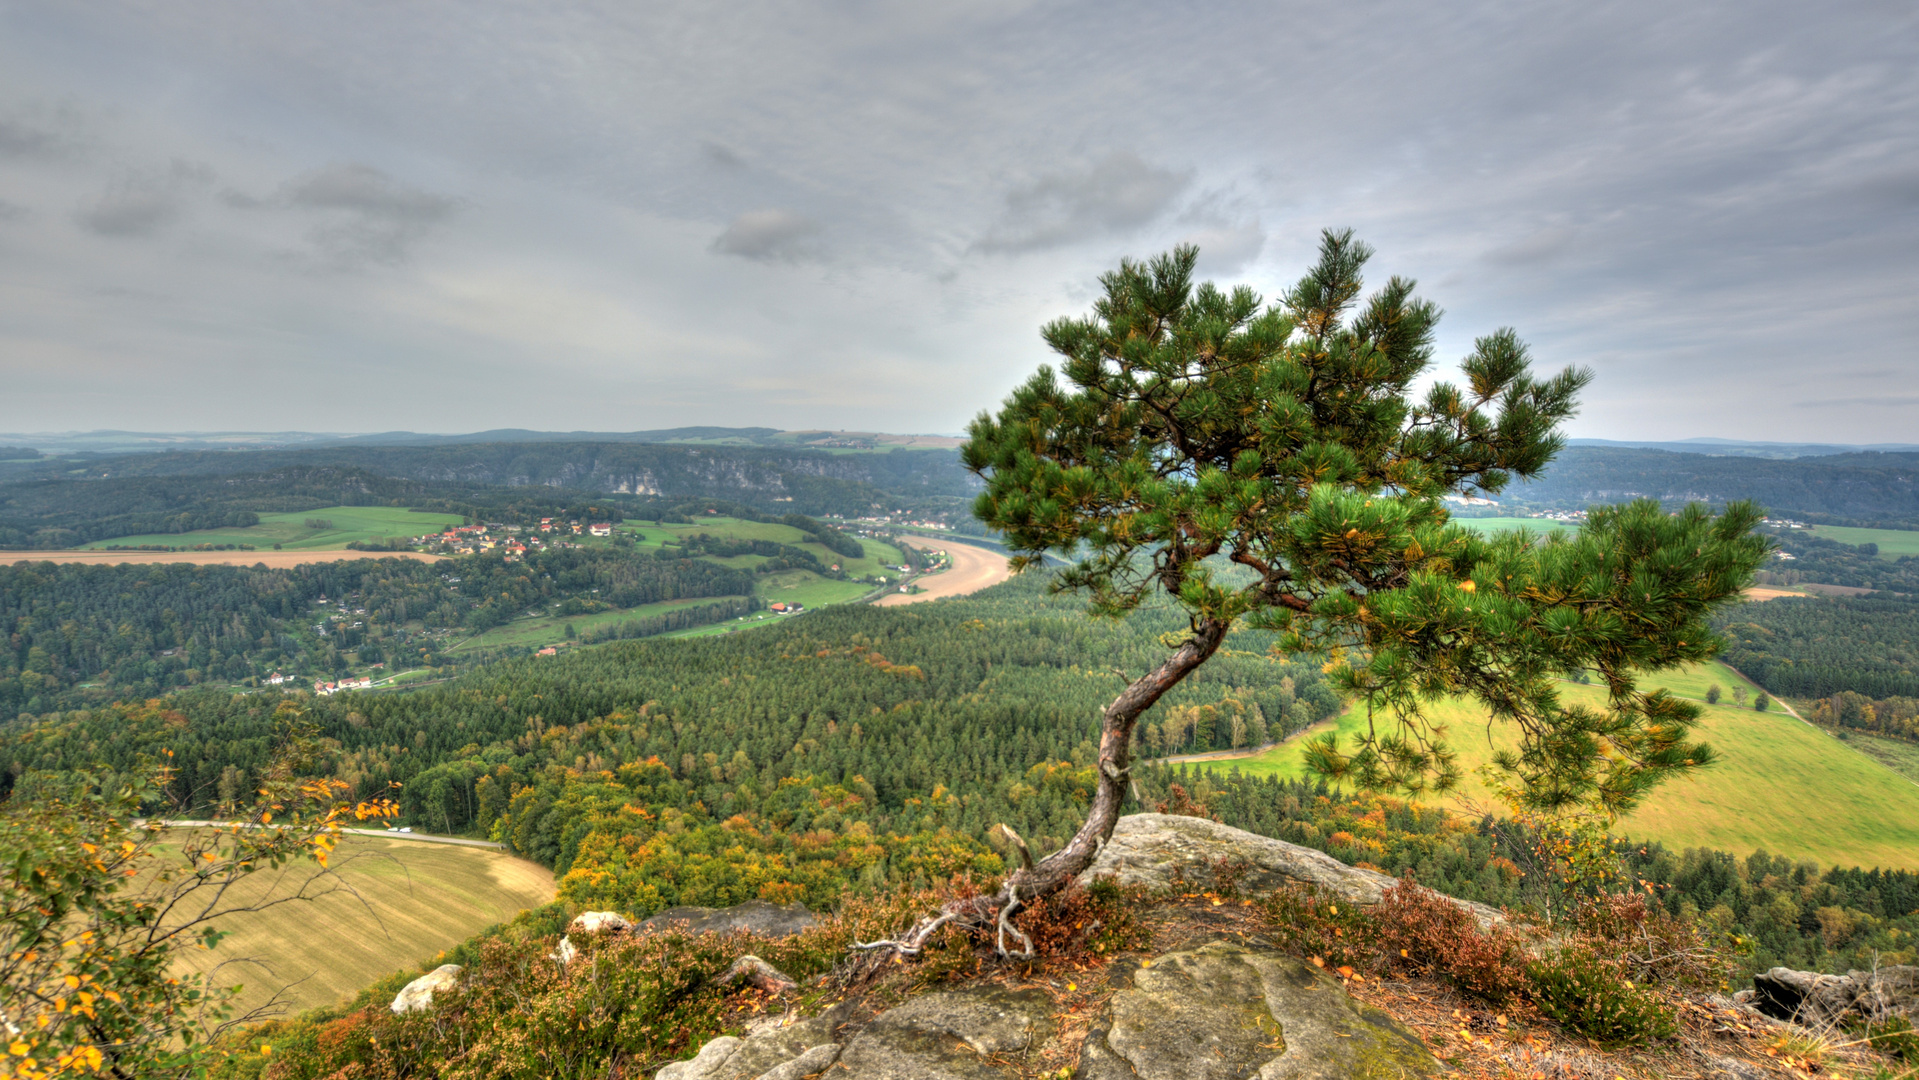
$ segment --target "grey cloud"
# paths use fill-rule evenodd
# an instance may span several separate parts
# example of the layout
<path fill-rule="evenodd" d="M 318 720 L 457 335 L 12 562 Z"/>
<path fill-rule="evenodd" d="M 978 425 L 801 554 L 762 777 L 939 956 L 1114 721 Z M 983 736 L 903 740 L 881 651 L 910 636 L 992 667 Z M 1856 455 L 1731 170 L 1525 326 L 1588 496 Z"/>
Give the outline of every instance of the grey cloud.
<path fill-rule="evenodd" d="M 1514 242 L 1491 249 L 1482 256 L 1485 261 L 1499 265 L 1522 266 L 1549 261 L 1571 248 L 1577 231 L 1566 227 L 1554 227 L 1539 230 Z"/>
<path fill-rule="evenodd" d="M 1794 405 L 1800 408 L 1836 408 L 1881 407 L 1906 408 L 1919 406 L 1919 395 L 1885 395 L 1881 396 L 1821 399 L 1795 402 Z"/>
<path fill-rule="evenodd" d="M 817 238 L 821 230 L 817 222 L 800 215 L 779 209 L 768 209 L 743 213 L 736 217 L 710 245 L 715 252 L 763 261 L 791 261 L 818 257 Z"/>
<path fill-rule="evenodd" d="M 29 211 L 25 207 L 0 198 L 0 221 L 16 220 L 25 217 Z"/>
<path fill-rule="evenodd" d="M 213 182 L 213 172 L 205 165 L 177 160 L 164 172 L 123 171 L 92 204 L 79 212 L 78 219 L 83 226 L 99 235 L 130 238 L 149 236 L 183 216 L 189 199 L 195 191 Z"/>
<path fill-rule="evenodd" d="M 455 199 L 402 184 L 383 171 L 361 164 L 340 164 L 311 172 L 288 184 L 283 193 L 285 203 L 296 209 L 321 213 L 324 219 L 309 232 L 309 239 L 328 262 L 343 269 L 370 264 L 395 265 L 405 260 L 412 246 L 455 211 Z"/>
<path fill-rule="evenodd" d="M 1236 274 L 1255 259 L 1265 247 L 1267 234 L 1258 214 L 1242 201 L 1223 192 L 1215 191 L 1198 198 L 1181 213 L 1178 220 L 1183 231 L 1176 242 L 1195 245 L 1200 249 L 1197 271 L 1202 278 L 1222 278 Z"/>
<path fill-rule="evenodd" d="M 1178 172 L 1151 165 L 1135 154 L 1123 151 L 1111 153 L 1085 167 L 1046 175 L 1007 193 L 1003 215 L 975 245 L 978 250 L 991 253 L 1014 253 L 1058 247 L 1093 238 L 1127 232 L 1161 217 L 1191 182 L 1192 172 Z"/>
<path fill-rule="evenodd" d="M 728 147 L 711 141 L 702 143 L 702 156 L 709 163 L 730 170 L 744 170 L 747 166 L 745 160 L 737 153 Z"/>

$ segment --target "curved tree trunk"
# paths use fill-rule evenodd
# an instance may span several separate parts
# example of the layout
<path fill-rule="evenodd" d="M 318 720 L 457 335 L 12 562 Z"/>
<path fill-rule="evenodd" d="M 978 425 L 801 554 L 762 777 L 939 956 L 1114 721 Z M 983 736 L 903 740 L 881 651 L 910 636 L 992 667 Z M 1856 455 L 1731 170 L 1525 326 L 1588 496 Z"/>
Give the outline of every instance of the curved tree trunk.
<path fill-rule="evenodd" d="M 1219 650 L 1229 624 L 1203 618 L 1195 624 L 1192 635 L 1159 666 L 1129 684 L 1102 715 L 1096 791 L 1085 822 L 1065 847 L 1010 876 L 997 894 L 948 903 L 938 916 L 924 920 L 902 939 L 855 944 L 858 949 L 888 949 L 897 953 L 916 954 L 935 931 L 949 923 L 976 930 L 997 926 L 999 952 L 1015 953 L 1005 945 L 1009 934 L 1026 945 L 1017 955 L 1031 955 L 1030 941 L 1009 921 L 1014 912 L 1062 889 L 1090 867 L 1113 831 L 1128 792 L 1133 734 L 1139 717 L 1168 691 Z"/>

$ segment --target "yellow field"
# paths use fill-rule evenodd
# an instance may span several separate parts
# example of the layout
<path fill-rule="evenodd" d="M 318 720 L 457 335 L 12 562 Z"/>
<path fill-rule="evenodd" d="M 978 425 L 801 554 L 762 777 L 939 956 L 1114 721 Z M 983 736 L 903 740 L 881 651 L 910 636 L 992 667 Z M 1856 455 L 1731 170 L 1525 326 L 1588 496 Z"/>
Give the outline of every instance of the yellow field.
<path fill-rule="evenodd" d="M 214 924 L 231 933 L 212 951 L 188 950 L 182 959 L 183 967 L 210 973 L 220 984 L 242 984 L 241 1012 L 265 1004 L 276 990 L 287 987 L 288 1015 L 350 997 L 381 977 L 416 964 L 525 909 L 552 901 L 556 891 L 550 870 L 496 850 L 376 837 L 348 836 L 332 858 L 340 881 L 359 893 L 337 892 L 313 903 L 293 902 L 256 914 L 235 915 Z M 296 892 L 316 868 L 307 862 L 282 872 L 262 871 L 247 878 L 228 895 L 228 906 Z M 265 967 L 231 962 L 249 957 L 264 961 Z"/>
<path fill-rule="evenodd" d="M 1669 848 L 1710 847 L 1744 855 L 1758 849 L 1822 864 L 1919 870 L 1919 786 L 1875 759 L 1774 707 L 1764 714 L 1726 705 L 1707 707 L 1697 732 L 1718 754 L 1718 764 L 1691 776 L 1667 782 L 1616 827 L 1619 834 L 1665 843 Z M 1429 707 L 1433 717 L 1446 724 L 1468 778 L 1447 803 L 1466 810 L 1495 806 L 1474 772 L 1498 749 L 1515 745 L 1515 736 L 1504 724 L 1488 729 L 1484 712 L 1466 702 L 1443 702 Z M 1208 762 L 1203 767 L 1262 775 L 1301 776 L 1301 736 L 1256 757 Z M 1700 695 L 1714 681 L 1727 690 L 1744 680 L 1717 663 L 1647 681 L 1688 697 Z M 1306 737 L 1337 728 L 1344 736 L 1364 727 L 1364 714 L 1355 709 L 1308 732 Z M 1563 696 L 1569 702 L 1601 703 L 1604 694 L 1595 688 L 1567 684 Z"/>

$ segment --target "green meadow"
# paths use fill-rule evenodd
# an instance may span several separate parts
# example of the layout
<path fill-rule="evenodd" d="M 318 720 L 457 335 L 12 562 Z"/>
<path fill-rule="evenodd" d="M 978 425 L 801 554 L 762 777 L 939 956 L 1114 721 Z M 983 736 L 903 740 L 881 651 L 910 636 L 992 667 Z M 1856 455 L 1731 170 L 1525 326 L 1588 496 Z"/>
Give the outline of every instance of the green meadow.
<path fill-rule="evenodd" d="M 1811 530 L 1815 536 L 1851 545 L 1877 544 L 1879 557 L 1889 560 L 1894 560 L 1902 556 L 1919 555 L 1919 531 L 1870 528 L 1841 527 L 1820 525 Z"/>
<path fill-rule="evenodd" d="M 1881 761 L 1775 708 L 1762 713 L 1728 704 L 1707 706 L 1697 732 L 1717 752 L 1718 763 L 1696 774 L 1668 781 L 1615 828 L 1620 834 L 1663 843 L 1672 848 L 1710 847 L 1742 854 L 1757 850 L 1834 865 L 1919 869 L 1919 787 Z M 1499 749 L 1515 746 L 1515 735 L 1504 724 L 1489 728 L 1484 710 L 1466 701 L 1444 701 L 1429 706 L 1431 715 L 1446 727 L 1466 776 L 1459 791 L 1431 798 L 1467 812 L 1498 807 L 1475 773 Z M 1332 729 L 1346 739 L 1366 725 L 1363 709 L 1354 709 L 1256 757 L 1206 762 L 1204 768 L 1289 777 L 1303 776 L 1301 753 L 1305 739 Z M 1685 697 L 1700 697 L 1713 681 L 1728 689 L 1744 680 L 1722 665 L 1715 663 L 1649 680 Z M 1566 683 L 1563 697 L 1569 702 L 1603 703 L 1603 690 Z"/>
<path fill-rule="evenodd" d="M 1546 519 L 1512 517 L 1453 517 L 1453 523 L 1487 533 L 1502 533 L 1524 528 L 1538 533 L 1567 531 L 1577 528 L 1571 523 Z"/>
<path fill-rule="evenodd" d="M 261 514 L 258 526 L 214 529 L 180 533 L 143 535 L 111 538 L 85 545 L 86 550 L 115 546 L 153 546 L 186 547 L 207 544 L 244 544 L 265 550 L 278 543 L 285 550 L 340 550 L 351 542 L 381 541 L 394 536 L 416 536 L 463 524 L 460 514 L 418 512 L 400 508 L 340 506 L 302 512 Z M 326 521 L 327 528 L 308 528 L 307 521 Z"/>
<path fill-rule="evenodd" d="M 566 627 L 571 626 L 580 635 L 613 625 L 661 614 L 675 609 L 721 602 L 734 597 L 700 597 L 648 604 L 619 610 L 571 616 L 547 616 L 519 619 L 487 630 L 463 641 L 449 649 L 450 654 L 514 646 L 541 647 L 567 641 Z"/>
<path fill-rule="evenodd" d="M 622 523 L 622 530 L 634 536 L 641 546 L 656 548 L 704 533 L 715 538 L 770 541 L 806 549 L 828 566 L 838 565 L 852 578 L 896 573 L 887 566 L 900 564 L 902 556 L 895 547 L 869 538 L 858 538 L 866 554 L 862 558 L 848 559 L 812 540 L 799 529 L 776 522 L 756 522 L 717 515 L 703 518 L 691 524 L 671 524 L 655 525 L 649 521 L 629 519 Z M 710 561 L 737 568 L 752 568 L 766 561 L 766 557 L 743 555 L 724 558 L 708 557 Z"/>

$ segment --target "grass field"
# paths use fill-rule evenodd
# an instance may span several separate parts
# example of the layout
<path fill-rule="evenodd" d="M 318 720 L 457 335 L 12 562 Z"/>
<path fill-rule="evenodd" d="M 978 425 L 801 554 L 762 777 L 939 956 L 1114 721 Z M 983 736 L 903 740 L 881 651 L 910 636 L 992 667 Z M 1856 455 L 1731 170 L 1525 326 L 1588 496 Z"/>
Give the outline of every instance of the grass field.
<path fill-rule="evenodd" d="M 704 533 L 714 537 L 745 540 L 766 540 L 798 547 L 808 551 L 828 566 L 839 565 L 851 578 L 886 574 L 896 577 L 897 571 L 889 572 L 886 566 L 900 564 L 903 555 L 894 547 L 869 538 L 858 538 L 866 553 L 861 559 L 848 559 L 811 540 L 799 529 L 775 522 L 755 522 L 723 516 L 709 516 L 688 525 L 670 524 L 656 526 L 649 521 L 627 519 L 621 527 L 634 536 L 642 546 L 659 547 L 668 542 Z M 756 566 L 767 560 L 759 556 L 734 556 L 725 558 L 709 557 L 710 561 L 737 568 Z"/>
<path fill-rule="evenodd" d="M 565 630 L 569 624 L 581 635 L 601 628 L 656 615 L 679 608 L 719 602 L 732 597 L 702 597 L 642 605 L 627 609 L 585 615 L 524 618 L 493 628 L 465 640 L 447 651 L 455 653 L 513 646 L 540 647 L 568 640 Z"/>
<path fill-rule="evenodd" d="M 116 546 L 162 545 L 175 547 L 205 544 L 248 544 L 265 550 L 278 542 L 286 550 L 340 550 L 350 542 L 376 541 L 395 536 L 415 536 L 463 523 L 459 515 L 417 512 L 396 508 L 374 507 L 334 507 L 312 511 L 260 515 L 260 524 L 250 527 L 111 538 L 86 545 L 82 550 Z M 333 526 L 324 530 L 308 529 L 305 522 L 310 519 L 325 519 Z"/>
<path fill-rule="evenodd" d="M 1616 829 L 1635 838 L 1657 840 L 1673 848 L 1712 847 L 1744 855 L 1756 849 L 1832 864 L 1919 869 L 1919 788 L 1879 761 L 1778 710 L 1761 713 L 1725 705 L 1707 708 L 1698 731 L 1720 756 L 1717 764 L 1697 775 L 1667 782 Z M 1463 702 L 1443 702 L 1432 707 L 1432 714 L 1446 724 L 1468 778 L 1447 802 L 1488 806 L 1491 800 L 1473 772 L 1499 748 L 1512 745 L 1512 734 L 1501 726 L 1488 735 L 1484 711 Z M 1208 768 L 1295 777 L 1301 775 L 1301 737 L 1257 757 L 1205 763 Z M 1657 683 L 1690 698 L 1714 681 L 1729 689 L 1739 677 L 1719 664 L 1660 678 Z M 1337 729 L 1346 736 L 1364 726 L 1364 715 L 1355 710 L 1312 731 Z M 1598 704 L 1604 696 L 1597 688 L 1566 685 L 1564 699 Z"/>
<path fill-rule="evenodd" d="M 1840 527 L 1820 525 L 1810 530 L 1818 537 L 1852 545 L 1874 543 L 1878 545 L 1879 557 L 1892 561 L 1904 555 L 1919 555 L 1919 531 L 1867 528 Z"/>
<path fill-rule="evenodd" d="M 1885 738 L 1849 731 L 1846 743 L 1887 766 L 1888 768 L 1919 784 L 1919 745 L 1909 742 Z"/>
<path fill-rule="evenodd" d="M 378 979 L 424 960 L 525 909 L 552 901 L 555 889 L 550 870 L 494 850 L 378 837 L 348 836 L 332 859 L 341 880 L 357 889 L 359 898 L 341 892 L 311 903 L 290 903 L 255 914 L 235 915 L 214 924 L 231 934 L 213 951 L 188 950 L 183 966 L 203 971 L 240 957 L 259 958 L 271 968 L 235 964 L 213 974 L 227 984 L 244 984 L 241 1011 L 263 1004 L 281 987 L 289 987 L 290 1014 L 347 998 Z M 295 890 L 315 868 L 306 863 L 285 872 L 262 871 L 243 880 L 228 898 L 241 905 Z"/>
<path fill-rule="evenodd" d="M 823 578 L 809 570 L 786 570 L 767 575 L 760 579 L 760 596 L 769 603 L 776 602 L 799 603 L 808 608 L 857 600 L 873 591 L 873 586 L 852 582 Z"/>

